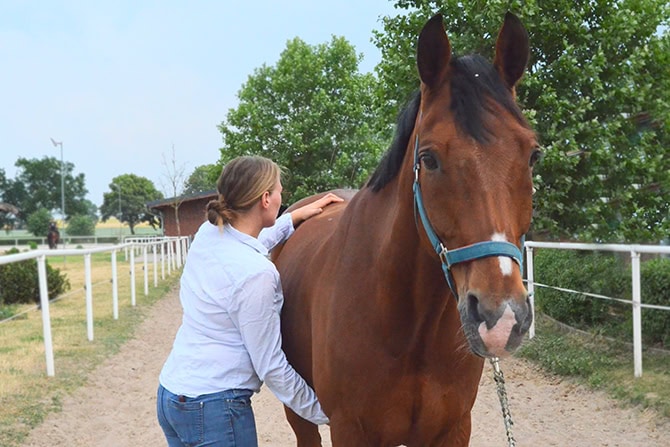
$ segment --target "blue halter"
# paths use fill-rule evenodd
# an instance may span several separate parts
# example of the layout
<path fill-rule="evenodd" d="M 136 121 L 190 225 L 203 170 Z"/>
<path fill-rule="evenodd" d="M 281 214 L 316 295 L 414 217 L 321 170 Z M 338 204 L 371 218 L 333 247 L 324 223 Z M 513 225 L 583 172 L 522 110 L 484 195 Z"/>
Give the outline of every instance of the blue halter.
<path fill-rule="evenodd" d="M 456 249 L 448 250 L 438 237 L 430 223 L 425 210 L 419 180 L 420 163 L 419 158 L 419 139 L 417 133 L 415 142 L 414 159 L 414 179 L 413 188 L 415 209 L 418 213 L 422 224 L 431 244 L 441 260 L 443 271 L 448 284 L 455 298 L 458 298 L 453 277 L 451 273 L 451 267 L 456 264 L 487 257 L 504 256 L 512 258 L 519 266 L 523 276 L 523 256 L 521 250 L 514 244 L 502 241 L 490 241 L 480 242 Z M 522 236 L 521 243 L 522 248 L 524 243 Z"/>

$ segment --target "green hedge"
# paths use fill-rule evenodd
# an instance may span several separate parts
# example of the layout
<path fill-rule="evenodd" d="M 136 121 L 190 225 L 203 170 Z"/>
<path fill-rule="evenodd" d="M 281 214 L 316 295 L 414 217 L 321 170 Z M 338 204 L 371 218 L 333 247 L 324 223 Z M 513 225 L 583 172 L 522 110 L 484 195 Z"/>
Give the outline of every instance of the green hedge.
<path fill-rule="evenodd" d="M 625 256 L 608 253 L 545 249 L 538 249 L 534 257 L 536 282 L 583 292 L 595 293 L 609 297 L 631 300 L 632 290 L 630 265 Z M 632 341 L 632 314 L 631 305 L 544 288 L 536 288 L 535 301 L 537 310 L 546 314 L 559 321 L 578 328 L 616 337 L 621 340 Z M 670 306 L 670 260 L 658 259 L 641 263 L 641 294 L 643 303 Z M 654 309 L 642 309 L 642 327 L 644 342 L 650 345 L 670 346 L 670 311 Z"/>
<path fill-rule="evenodd" d="M 642 263 L 641 268 L 641 292 L 643 304 L 652 304 L 670 307 L 670 259 L 658 259 Z M 657 344 L 670 349 L 670 311 L 666 310 L 650 309 L 642 308 L 642 327 L 643 337 L 648 343 Z"/>
<path fill-rule="evenodd" d="M 8 264 L 0 265 L 0 305 L 24 304 L 33 302 L 40 303 L 37 263 L 36 259 L 32 259 Z M 70 284 L 65 274 L 60 274 L 60 270 L 53 268 L 46 262 L 47 278 L 47 285 L 49 297 L 52 299 L 70 289 Z M 6 254 L 16 253 L 19 250 L 13 249 Z"/>
<path fill-rule="evenodd" d="M 536 275 L 535 281 L 545 284 L 585 292 L 594 293 L 615 298 L 630 299 L 631 293 L 629 269 L 619 257 L 610 253 L 596 253 L 579 251 L 542 249 L 537 251 L 534 258 Z M 614 305 L 610 301 L 544 288 L 537 288 L 535 300 L 537 309 L 562 322 L 581 328 L 587 328 L 591 326 L 619 320 L 620 306 Z"/>

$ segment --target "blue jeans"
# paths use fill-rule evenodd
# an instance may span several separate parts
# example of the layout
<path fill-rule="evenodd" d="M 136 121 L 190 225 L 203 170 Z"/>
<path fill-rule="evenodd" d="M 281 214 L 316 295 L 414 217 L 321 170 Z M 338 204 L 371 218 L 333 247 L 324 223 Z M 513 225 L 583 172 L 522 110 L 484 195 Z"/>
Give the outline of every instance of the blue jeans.
<path fill-rule="evenodd" d="M 253 393 L 251 390 L 235 389 L 200 396 L 193 398 L 175 395 L 159 384 L 157 395 L 157 414 L 159 423 L 166 437 L 169 447 L 198 447 L 202 446 L 217 447 L 258 447 L 255 421 L 250 399 Z"/>

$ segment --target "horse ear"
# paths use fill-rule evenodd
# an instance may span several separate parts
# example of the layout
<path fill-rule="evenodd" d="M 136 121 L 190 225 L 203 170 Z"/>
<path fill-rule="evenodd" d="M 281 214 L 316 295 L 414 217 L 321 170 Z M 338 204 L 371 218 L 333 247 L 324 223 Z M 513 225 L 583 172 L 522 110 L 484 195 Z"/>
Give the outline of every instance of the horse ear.
<path fill-rule="evenodd" d="M 508 88 L 513 91 L 514 87 L 522 76 L 524 72 L 529 59 L 529 40 L 527 32 L 520 20 L 514 14 L 507 12 L 505 16 L 505 21 L 497 37 L 494 65 Z"/>
<path fill-rule="evenodd" d="M 443 18 L 441 14 L 437 14 L 430 19 L 424 26 L 419 36 L 417 52 L 417 65 L 420 77 L 423 83 L 430 87 L 437 85 L 446 73 L 451 55 L 451 46 L 445 31 L 443 23 Z"/>

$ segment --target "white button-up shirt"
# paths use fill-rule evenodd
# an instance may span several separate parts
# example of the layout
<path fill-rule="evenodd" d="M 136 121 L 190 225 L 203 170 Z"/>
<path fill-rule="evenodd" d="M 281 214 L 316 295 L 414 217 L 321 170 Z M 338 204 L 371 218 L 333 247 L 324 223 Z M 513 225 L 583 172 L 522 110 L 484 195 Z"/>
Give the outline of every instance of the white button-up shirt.
<path fill-rule="evenodd" d="M 274 226 L 263 230 L 257 239 L 236 230 L 230 225 L 225 225 L 222 231 L 207 221 L 200 227 L 190 248 L 181 278 L 180 298 L 183 309 L 182 324 L 178 331 L 170 354 L 159 377 L 160 383 L 172 393 L 192 397 L 219 392 L 228 389 L 248 389 L 258 392 L 264 382 L 279 400 L 305 419 L 317 424 L 323 424 L 328 422 L 312 389 L 288 362 L 281 347 L 280 314 L 283 303 L 283 297 L 279 274 L 274 265 L 267 257 L 268 250 L 287 239 L 294 232 L 291 217 L 288 213 L 278 218 Z"/>

